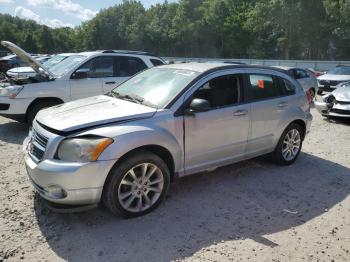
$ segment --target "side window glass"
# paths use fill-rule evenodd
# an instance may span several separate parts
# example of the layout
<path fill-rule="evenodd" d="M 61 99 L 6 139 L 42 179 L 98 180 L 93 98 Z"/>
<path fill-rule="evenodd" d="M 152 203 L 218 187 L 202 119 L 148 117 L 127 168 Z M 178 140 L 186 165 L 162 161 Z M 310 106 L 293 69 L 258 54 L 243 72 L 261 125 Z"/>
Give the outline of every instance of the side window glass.
<path fill-rule="evenodd" d="M 93 78 L 112 77 L 113 75 L 113 61 L 112 57 L 99 57 L 91 60 L 82 65 L 78 70 L 86 70 L 88 77 L 89 78 Z"/>
<path fill-rule="evenodd" d="M 266 75 L 252 74 L 248 76 L 249 92 L 249 99 L 252 101 L 266 99 L 275 97 L 279 95 L 276 89 L 276 84 L 275 84 L 272 76 L 270 75 Z"/>
<path fill-rule="evenodd" d="M 241 79 L 240 75 L 226 75 L 215 78 L 211 80 L 206 83 L 195 92 L 193 98 L 199 98 L 207 100 L 213 109 L 224 107 L 236 104 L 239 102 L 240 95 Z"/>
<path fill-rule="evenodd" d="M 282 93 L 284 95 L 294 95 L 296 90 L 295 91 L 295 86 L 287 80 L 285 79 L 279 78 L 280 88 L 282 89 L 280 93 Z"/>
<path fill-rule="evenodd" d="M 154 67 L 155 66 L 156 67 L 157 66 L 164 65 L 164 64 L 161 60 L 155 59 L 150 59 L 150 60 Z"/>
<path fill-rule="evenodd" d="M 116 68 L 115 76 L 120 77 L 128 77 L 132 76 L 141 71 L 142 71 L 148 67 L 146 65 L 141 59 L 134 57 L 121 56 L 116 58 L 117 70 Z"/>
<path fill-rule="evenodd" d="M 305 71 L 298 69 L 296 71 L 296 79 L 302 79 L 307 77 L 307 75 Z"/>

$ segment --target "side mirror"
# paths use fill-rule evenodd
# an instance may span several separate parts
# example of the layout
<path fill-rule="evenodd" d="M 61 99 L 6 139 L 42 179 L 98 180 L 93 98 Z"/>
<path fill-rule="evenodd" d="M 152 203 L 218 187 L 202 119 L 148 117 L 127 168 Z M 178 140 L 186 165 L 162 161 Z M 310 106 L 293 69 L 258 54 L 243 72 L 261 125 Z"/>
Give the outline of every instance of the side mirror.
<path fill-rule="evenodd" d="M 88 70 L 84 69 L 79 69 L 73 73 L 71 77 L 71 79 L 84 79 L 88 78 Z"/>
<path fill-rule="evenodd" d="M 194 115 L 195 113 L 202 112 L 206 112 L 210 110 L 211 108 L 209 101 L 204 99 L 196 98 L 195 99 L 194 98 L 190 104 L 189 108 L 185 110 L 185 114 L 190 115 Z"/>

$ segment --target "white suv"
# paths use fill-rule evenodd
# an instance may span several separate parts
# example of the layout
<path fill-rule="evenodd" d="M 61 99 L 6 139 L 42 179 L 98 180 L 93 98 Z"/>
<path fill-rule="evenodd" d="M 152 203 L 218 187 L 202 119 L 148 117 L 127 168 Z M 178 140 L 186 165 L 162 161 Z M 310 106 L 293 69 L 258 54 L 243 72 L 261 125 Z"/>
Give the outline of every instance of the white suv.
<path fill-rule="evenodd" d="M 0 84 L 0 115 L 9 118 L 22 122 L 26 121 L 31 124 L 37 113 L 42 109 L 73 100 L 107 93 L 120 84 L 135 74 L 147 68 L 159 65 L 165 63 L 162 59 L 151 54 L 145 52 L 117 50 L 86 52 L 76 54 L 71 56 L 49 69 L 39 63 L 23 50 L 11 42 L 1 41 L 2 45 L 8 48 L 26 62 L 37 72 L 36 76 L 23 79 L 8 79 Z"/>

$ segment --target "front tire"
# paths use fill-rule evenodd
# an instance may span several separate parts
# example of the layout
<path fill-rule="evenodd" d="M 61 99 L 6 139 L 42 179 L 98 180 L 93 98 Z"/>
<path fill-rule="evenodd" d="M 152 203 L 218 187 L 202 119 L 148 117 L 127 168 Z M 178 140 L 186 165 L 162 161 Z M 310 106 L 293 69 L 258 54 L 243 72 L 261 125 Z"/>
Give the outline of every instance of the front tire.
<path fill-rule="evenodd" d="M 298 157 L 301 151 L 303 140 L 303 130 L 301 126 L 294 123 L 289 125 L 283 133 L 272 155 L 273 159 L 277 164 L 284 165 L 290 165 L 294 163 Z"/>
<path fill-rule="evenodd" d="M 40 110 L 54 106 L 60 104 L 59 102 L 49 101 L 44 101 L 37 103 L 32 106 L 29 110 L 27 114 L 27 123 L 30 125 L 28 126 L 32 126 L 32 124 L 37 114 Z"/>
<path fill-rule="evenodd" d="M 143 151 L 134 154 L 126 158 L 116 165 L 111 171 L 105 185 L 102 198 L 105 205 L 112 213 L 126 218 L 130 218 L 144 215 L 152 211 L 159 206 L 164 199 L 169 187 L 170 181 L 170 175 L 169 168 L 161 158 L 151 152 Z"/>

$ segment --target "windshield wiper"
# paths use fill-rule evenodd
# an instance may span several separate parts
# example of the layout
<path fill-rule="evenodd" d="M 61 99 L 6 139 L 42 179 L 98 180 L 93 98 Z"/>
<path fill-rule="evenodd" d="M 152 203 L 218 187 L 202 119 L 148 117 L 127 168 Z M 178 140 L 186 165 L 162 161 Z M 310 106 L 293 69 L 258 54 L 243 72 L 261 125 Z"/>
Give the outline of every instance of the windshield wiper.
<path fill-rule="evenodd" d="M 123 95 L 117 92 L 113 91 L 111 91 L 110 94 L 110 96 L 120 99 L 130 101 L 139 104 L 147 106 L 154 108 L 156 108 L 158 107 L 154 104 L 150 102 L 145 100 L 144 98 L 139 96 L 135 94 L 133 94 Z"/>

